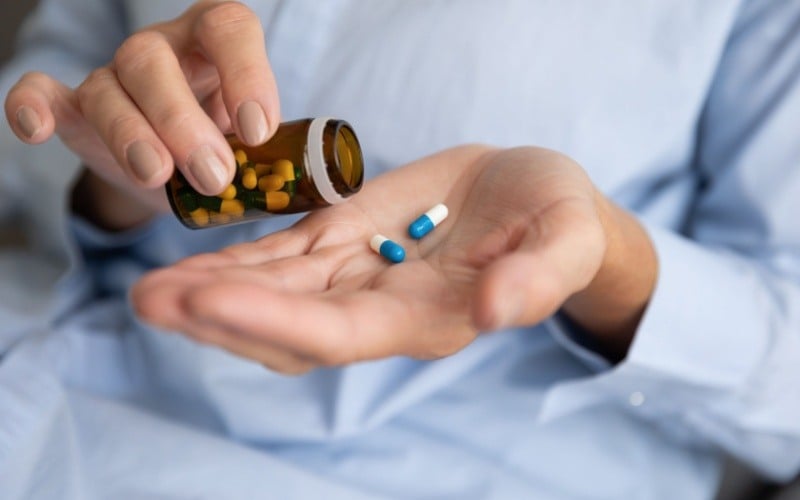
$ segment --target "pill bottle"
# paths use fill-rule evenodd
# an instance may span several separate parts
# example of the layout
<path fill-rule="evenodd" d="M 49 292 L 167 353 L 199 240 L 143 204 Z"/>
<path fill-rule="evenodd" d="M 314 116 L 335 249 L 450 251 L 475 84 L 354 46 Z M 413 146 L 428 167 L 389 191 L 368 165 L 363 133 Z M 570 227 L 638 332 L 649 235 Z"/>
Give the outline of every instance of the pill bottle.
<path fill-rule="evenodd" d="M 215 196 L 208 196 L 198 193 L 177 170 L 166 186 L 167 196 L 174 213 L 185 226 L 194 229 L 207 228 L 238 223 L 280 214 L 289 214 L 309 211 L 339 203 L 360 190 L 364 177 L 363 159 L 360 145 L 352 128 L 346 121 L 328 118 L 315 118 L 287 122 L 280 125 L 271 139 L 261 146 L 246 146 L 234 134 L 226 137 L 236 157 L 237 171 L 233 182 L 221 193 Z"/>

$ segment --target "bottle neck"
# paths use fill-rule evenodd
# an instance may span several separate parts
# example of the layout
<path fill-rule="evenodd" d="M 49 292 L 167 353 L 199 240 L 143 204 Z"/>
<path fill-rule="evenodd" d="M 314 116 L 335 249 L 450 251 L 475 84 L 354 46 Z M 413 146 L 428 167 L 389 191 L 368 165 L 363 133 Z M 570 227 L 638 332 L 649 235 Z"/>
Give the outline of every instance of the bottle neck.
<path fill-rule="evenodd" d="M 307 164 L 315 187 L 324 201 L 332 205 L 340 203 L 345 200 L 345 197 L 337 191 L 330 177 L 324 151 L 324 133 L 329 121 L 333 118 L 321 117 L 312 120 L 308 130 L 306 153 L 307 157 Z"/>

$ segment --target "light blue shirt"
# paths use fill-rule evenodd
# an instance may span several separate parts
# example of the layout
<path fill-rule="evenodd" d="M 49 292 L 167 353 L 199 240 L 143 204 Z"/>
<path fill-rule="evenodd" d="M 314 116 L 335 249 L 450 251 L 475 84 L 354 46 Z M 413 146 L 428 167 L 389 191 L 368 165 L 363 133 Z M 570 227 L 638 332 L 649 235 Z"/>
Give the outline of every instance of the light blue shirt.
<path fill-rule="evenodd" d="M 29 231 L 32 251 L 0 254 L 0 497 L 4 499 L 408 499 L 697 499 L 713 497 L 724 452 L 734 454 L 775 479 L 789 479 L 800 469 L 800 36 L 800 1 L 538 0 L 254 1 L 247 2 L 261 17 L 286 119 L 326 115 L 348 119 L 360 136 L 371 176 L 443 148 L 474 141 L 504 146 L 531 144 L 562 151 L 576 159 L 605 193 L 640 217 L 655 243 L 661 267 L 657 288 L 626 359 L 613 367 L 592 351 L 590 342 L 553 318 L 539 326 L 487 334 L 456 355 L 432 362 L 395 358 L 288 377 L 173 333 L 155 331 L 135 320 L 125 292 L 148 269 L 276 230 L 295 220 L 281 217 L 245 226 L 190 232 L 167 216 L 143 230 L 122 235 L 107 235 L 68 215 L 66 198 L 78 163 L 57 141 L 35 149 L 19 144 L 5 126 L 0 132 L 0 210 Z M 1 74 L 2 95 L 24 70 L 41 69 L 75 86 L 92 67 L 106 63 L 126 35 L 147 24 L 177 15 L 190 2 L 155 0 L 48 0 L 28 24 L 18 57 Z"/>

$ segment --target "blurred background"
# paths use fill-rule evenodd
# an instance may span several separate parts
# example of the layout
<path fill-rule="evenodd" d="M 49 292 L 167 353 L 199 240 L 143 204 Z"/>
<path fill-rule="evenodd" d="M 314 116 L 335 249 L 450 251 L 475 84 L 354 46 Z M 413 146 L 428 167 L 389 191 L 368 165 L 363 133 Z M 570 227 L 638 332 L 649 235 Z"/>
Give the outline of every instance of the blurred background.
<path fill-rule="evenodd" d="M 18 29 L 26 14 L 30 12 L 38 3 L 34 0 L 4 0 L 2 10 L 2 15 L 0 15 L 0 67 L 11 57 L 14 50 L 15 39 Z M 0 247 L 17 246 L 21 244 L 23 239 L 22 232 L 15 228 L 13 224 L 6 224 L 0 223 Z M 0 222 L 4 218 L 0 214 Z M 0 96 L 4 102 L 5 96 Z"/>
<path fill-rule="evenodd" d="M 5 62 L 11 55 L 13 51 L 13 44 L 17 29 L 22 19 L 37 3 L 35 0 L 8 0 L 4 2 L 2 10 L 2 16 L 0 16 L 0 63 Z"/>

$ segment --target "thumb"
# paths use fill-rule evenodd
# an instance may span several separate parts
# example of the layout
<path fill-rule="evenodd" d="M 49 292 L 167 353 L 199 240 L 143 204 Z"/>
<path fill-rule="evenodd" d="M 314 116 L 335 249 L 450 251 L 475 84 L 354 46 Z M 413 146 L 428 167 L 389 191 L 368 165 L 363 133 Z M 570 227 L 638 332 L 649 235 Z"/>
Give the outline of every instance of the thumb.
<path fill-rule="evenodd" d="M 570 295 L 588 286 L 600 267 L 606 246 L 604 233 L 593 205 L 586 200 L 571 199 L 556 204 L 525 227 L 517 244 L 488 263 L 479 274 L 473 303 L 472 318 L 476 327 L 482 330 L 492 330 L 504 327 L 535 324 L 554 313 Z"/>

